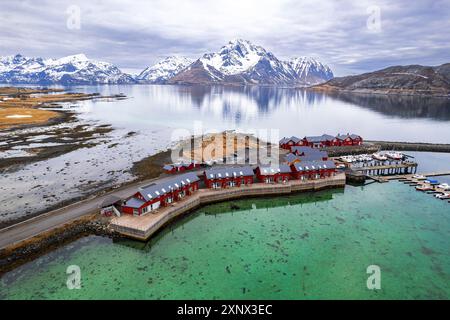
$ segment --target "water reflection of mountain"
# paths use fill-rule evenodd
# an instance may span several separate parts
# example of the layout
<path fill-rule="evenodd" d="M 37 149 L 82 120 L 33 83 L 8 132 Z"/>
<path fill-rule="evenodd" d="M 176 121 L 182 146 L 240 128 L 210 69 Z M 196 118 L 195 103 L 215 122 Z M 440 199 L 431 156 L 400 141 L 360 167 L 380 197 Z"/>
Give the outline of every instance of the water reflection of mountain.
<path fill-rule="evenodd" d="M 389 116 L 393 116 L 407 119 L 416 118 L 429 118 L 429 119 L 446 121 L 450 120 L 450 99 L 445 98 L 412 96 L 392 95 L 377 95 L 350 93 L 344 93 L 329 93 L 328 95 L 332 98 L 356 105 Z"/>
<path fill-rule="evenodd" d="M 188 95 L 192 104 L 199 109 L 207 108 L 212 105 L 215 97 L 220 97 L 220 101 L 222 112 L 224 117 L 238 119 L 247 111 L 244 109 L 256 109 L 259 115 L 268 113 L 283 106 L 302 105 L 306 106 L 323 102 L 326 98 L 326 94 L 298 89 L 281 88 L 273 87 L 266 87 L 248 86 L 244 87 L 222 86 L 185 86 L 180 88 L 180 93 L 184 95 Z"/>
<path fill-rule="evenodd" d="M 450 120 L 450 99 L 434 97 L 427 97 L 392 95 L 377 95 L 350 93 L 324 93 L 301 89 L 250 86 L 244 87 L 220 86 L 184 86 L 178 90 L 198 109 L 205 110 L 214 106 L 220 109 L 224 118 L 233 119 L 238 122 L 254 111 L 259 115 L 269 114 L 274 111 L 281 108 L 309 107 L 324 104 L 332 104 L 333 99 L 365 108 L 384 115 L 408 119 L 417 118 L 426 118 L 445 121 Z"/>

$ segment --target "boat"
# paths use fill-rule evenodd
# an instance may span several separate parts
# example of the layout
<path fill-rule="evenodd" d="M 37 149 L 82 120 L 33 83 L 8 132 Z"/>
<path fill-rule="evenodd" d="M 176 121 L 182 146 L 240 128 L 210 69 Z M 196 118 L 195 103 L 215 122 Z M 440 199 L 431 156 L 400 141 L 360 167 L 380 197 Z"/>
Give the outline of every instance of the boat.
<path fill-rule="evenodd" d="M 405 157 L 404 156 L 402 153 L 398 152 L 391 151 L 393 152 L 386 152 L 386 156 L 391 159 L 396 160 L 401 160 Z"/>
<path fill-rule="evenodd" d="M 446 183 L 442 183 L 441 185 L 440 183 L 437 187 L 437 188 L 442 189 L 445 191 L 446 191 L 450 190 L 450 185 Z"/>
<path fill-rule="evenodd" d="M 439 185 L 439 182 L 436 180 L 432 179 L 428 179 L 423 182 L 430 185 Z"/>
<path fill-rule="evenodd" d="M 344 162 L 351 163 L 355 161 L 354 157 L 350 156 L 341 156 L 340 159 Z"/>
<path fill-rule="evenodd" d="M 372 153 L 372 158 L 376 160 L 382 161 L 386 161 L 387 159 L 388 158 L 384 155 L 380 153 L 374 153 L 373 155 Z"/>
<path fill-rule="evenodd" d="M 372 161 L 372 157 L 370 155 L 366 154 L 363 154 L 359 156 L 358 159 L 360 161 L 366 162 L 368 161 Z"/>
<path fill-rule="evenodd" d="M 419 185 L 415 187 L 417 189 L 415 190 L 422 191 L 430 191 L 435 189 L 430 185 L 428 184 L 421 184 L 423 185 Z"/>
<path fill-rule="evenodd" d="M 450 199 L 450 193 L 439 193 L 441 194 L 436 194 L 435 197 L 442 200 L 449 199 Z"/>
<path fill-rule="evenodd" d="M 416 174 L 412 176 L 413 179 L 420 180 L 426 180 L 426 177 L 424 175 Z"/>

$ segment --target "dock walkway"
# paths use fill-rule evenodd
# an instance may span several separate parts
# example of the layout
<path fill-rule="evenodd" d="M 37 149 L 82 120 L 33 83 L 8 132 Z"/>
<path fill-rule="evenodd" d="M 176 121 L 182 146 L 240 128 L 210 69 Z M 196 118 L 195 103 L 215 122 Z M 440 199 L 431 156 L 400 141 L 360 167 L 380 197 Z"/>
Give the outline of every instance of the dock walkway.
<path fill-rule="evenodd" d="M 157 231 L 175 217 L 206 204 L 245 197 L 268 195 L 277 195 L 288 194 L 299 191 L 313 191 L 333 187 L 344 187 L 346 181 L 344 173 L 340 173 L 335 176 L 328 178 L 304 181 L 296 180 L 292 180 L 284 184 L 268 184 L 258 183 L 248 186 L 214 190 L 210 189 L 201 189 L 197 191 L 192 195 L 168 207 L 161 208 L 154 212 L 141 216 L 124 215 L 120 217 L 113 218 L 111 222 L 110 227 L 119 233 L 125 236 L 144 241 L 148 239 Z"/>

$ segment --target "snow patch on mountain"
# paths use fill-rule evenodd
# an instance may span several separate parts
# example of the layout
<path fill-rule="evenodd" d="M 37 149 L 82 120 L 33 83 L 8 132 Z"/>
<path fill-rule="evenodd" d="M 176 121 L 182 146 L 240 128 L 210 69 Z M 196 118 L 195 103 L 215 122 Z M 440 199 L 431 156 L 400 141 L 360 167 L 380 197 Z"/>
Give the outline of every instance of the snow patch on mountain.
<path fill-rule="evenodd" d="M 55 84 L 62 84 L 66 85 L 75 84 L 96 84 L 119 83 L 135 83 L 134 78 L 123 72 L 115 66 L 106 62 L 92 60 L 88 58 L 83 54 L 73 55 L 57 59 L 46 59 L 31 57 L 26 57 L 18 54 L 13 56 L 0 57 L 0 82 L 7 83 Z"/>
<path fill-rule="evenodd" d="M 333 73 L 329 67 L 312 58 L 296 58 L 289 61 L 284 61 L 280 60 L 272 53 L 259 46 L 253 44 L 247 40 L 237 39 L 230 42 L 215 53 L 206 53 L 196 62 L 168 81 L 172 83 L 215 83 L 220 82 L 238 84 L 292 85 L 293 86 L 306 86 L 316 84 L 327 81 L 333 77 Z"/>
<path fill-rule="evenodd" d="M 174 56 L 170 56 L 152 66 L 148 67 L 141 72 L 136 78 L 137 80 L 141 81 L 145 81 L 151 83 L 165 83 L 166 81 L 185 69 L 195 61 L 185 57 Z"/>

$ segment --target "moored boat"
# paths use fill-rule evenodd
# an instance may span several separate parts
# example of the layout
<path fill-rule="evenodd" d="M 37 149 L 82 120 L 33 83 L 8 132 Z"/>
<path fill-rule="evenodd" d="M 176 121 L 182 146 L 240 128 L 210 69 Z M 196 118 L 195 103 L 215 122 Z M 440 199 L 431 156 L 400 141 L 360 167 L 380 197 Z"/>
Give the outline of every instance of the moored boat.
<path fill-rule="evenodd" d="M 439 182 L 436 180 L 432 179 L 428 179 L 423 182 L 430 185 L 439 185 Z"/>
<path fill-rule="evenodd" d="M 441 194 L 436 194 L 435 197 L 442 200 L 450 199 L 450 193 L 439 193 Z"/>
<path fill-rule="evenodd" d="M 423 185 L 419 185 L 415 187 L 417 189 L 415 190 L 422 191 L 430 191 L 435 189 L 430 185 L 428 184 L 421 184 Z"/>
<path fill-rule="evenodd" d="M 383 161 L 387 160 L 387 157 L 384 155 L 380 153 L 374 153 L 373 155 L 372 153 L 372 158 L 376 160 Z"/>
<path fill-rule="evenodd" d="M 426 180 L 426 177 L 424 175 L 416 174 L 412 176 L 413 179 L 420 180 Z"/>
<path fill-rule="evenodd" d="M 437 187 L 437 188 L 442 189 L 445 191 L 446 191 L 450 190 L 450 185 L 446 183 L 442 183 L 441 185 L 440 183 Z"/>
<path fill-rule="evenodd" d="M 391 151 L 393 152 L 386 152 L 386 156 L 391 159 L 396 160 L 401 160 L 405 157 L 404 156 L 402 153 L 398 152 L 395 152 Z"/>

